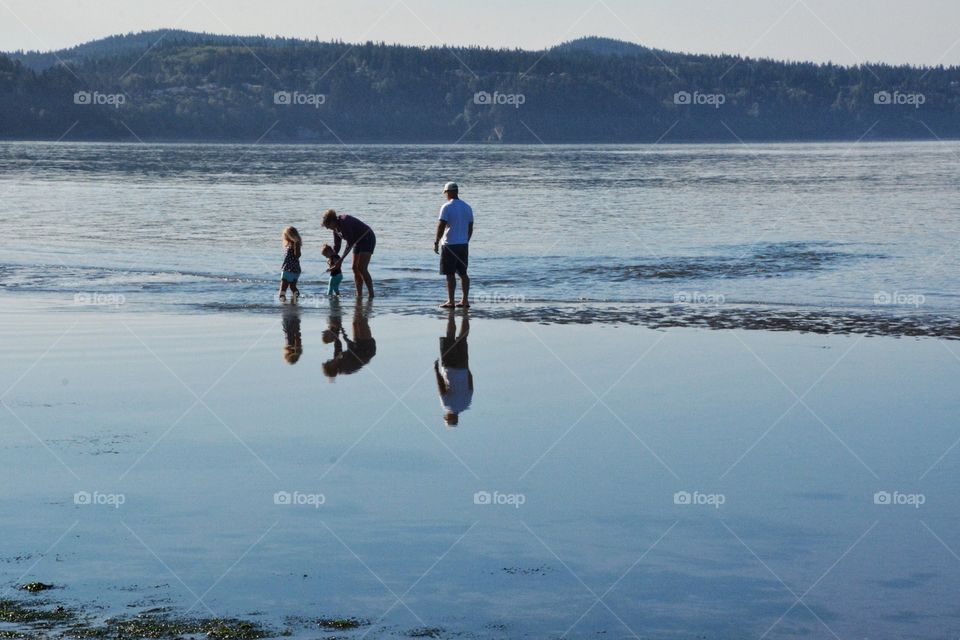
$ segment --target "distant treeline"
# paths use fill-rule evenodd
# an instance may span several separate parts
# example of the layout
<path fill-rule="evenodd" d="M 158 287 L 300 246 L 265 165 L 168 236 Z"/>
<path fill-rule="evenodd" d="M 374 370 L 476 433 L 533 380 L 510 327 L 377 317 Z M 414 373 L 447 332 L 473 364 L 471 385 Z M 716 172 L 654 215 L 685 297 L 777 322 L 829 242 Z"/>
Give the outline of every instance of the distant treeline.
<path fill-rule="evenodd" d="M 15 53 L 0 57 L 0 138 L 90 140 L 327 142 L 420 142 L 595 143 L 896 139 L 960 138 L 960 68 L 871 65 L 854 67 L 673 53 L 597 38 L 583 39 L 544 52 L 474 48 L 425 48 L 371 43 L 356 45 L 261 37 L 243 38 L 170 31 L 116 36 L 56 53 Z"/>

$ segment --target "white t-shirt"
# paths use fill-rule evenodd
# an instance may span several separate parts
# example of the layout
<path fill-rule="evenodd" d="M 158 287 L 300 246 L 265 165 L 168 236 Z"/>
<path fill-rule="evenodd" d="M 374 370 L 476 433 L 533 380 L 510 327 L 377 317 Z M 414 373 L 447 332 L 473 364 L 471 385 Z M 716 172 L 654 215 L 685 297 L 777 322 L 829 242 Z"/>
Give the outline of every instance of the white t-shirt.
<path fill-rule="evenodd" d="M 468 369 L 462 368 L 451 368 L 441 367 L 441 374 L 447 385 L 448 389 L 447 393 L 441 395 L 441 404 L 446 411 L 458 414 L 468 409 L 472 402 L 473 392 L 470 388 L 469 381 L 470 374 Z"/>
<path fill-rule="evenodd" d="M 440 211 L 439 219 L 448 224 L 440 244 L 469 244 L 469 226 L 474 220 L 472 209 L 467 203 L 458 199 L 453 199 L 444 204 Z"/>

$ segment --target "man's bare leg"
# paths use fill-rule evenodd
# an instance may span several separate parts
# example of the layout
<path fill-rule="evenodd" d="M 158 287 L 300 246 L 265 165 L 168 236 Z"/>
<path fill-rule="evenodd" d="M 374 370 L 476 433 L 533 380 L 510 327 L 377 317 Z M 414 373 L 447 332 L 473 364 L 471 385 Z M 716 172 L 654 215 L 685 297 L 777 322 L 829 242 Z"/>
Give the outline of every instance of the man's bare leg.
<path fill-rule="evenodd" d="M 464 273 L 460 278 L 461 282 L 462 296 L 460 303 L 460 306 L 465 307 L 469 307 L 469 296 L 470 278 Z"/>
<path fill-rule="evenodd" d="M 447 300 L 440 307 L 453 307 L 455 304 L 454 300 L 456 291 L 456 276 L 453 274 L 446 274 Z"/>

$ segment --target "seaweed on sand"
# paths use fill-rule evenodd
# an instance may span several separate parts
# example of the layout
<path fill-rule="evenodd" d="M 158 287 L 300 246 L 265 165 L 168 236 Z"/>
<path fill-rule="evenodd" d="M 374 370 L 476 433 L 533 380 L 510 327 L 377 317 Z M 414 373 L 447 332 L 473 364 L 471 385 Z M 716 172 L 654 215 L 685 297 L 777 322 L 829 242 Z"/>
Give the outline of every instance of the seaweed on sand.
<path fill-rule="evenodd" d="M 0 622 L 15 624 L 28 625 L 35 628 L 51 628 L 71 622 L 76 618 L 76 613 L 59 605 L 51 609 L 49 603 L 41 601 L 29 604 L 9 599 L 0 599 Z"/>
<path fill-rule="evenodd" d="M 334 630 L 350 630 L 369 625 L 369 621 L 356 618 L 322 618 L 317 621 L 317 625 L 323 629 Z"/>
<path fill-rule="evenodd" d="M 193 635 L 202 635 L 213 640 L 256 640 L 278 635 L 254 622 L 230 618 L 196 619 L 180 619 L 171 617 L 152 615 L 139 615 L 132 618 L 112 618 L 97 626 L 85 625 L 76 625 L 69 630 L 68 637 L 83 638 L 173 639 Z"/>
<path fill-rule="evenodd" d="M 27 591 L 31 593 L 37 593 L 48 590 L 55 589 L 55 585 L 41 582 L 31 582 L 20 585 L 18 588 L 21 590 Z"/>
<path fill-rule="evenodd" d="M 8 599 L 0 599 L 0 621 L 19 628 L 0 630 L 0 638 L 21 638 L 36 637 L 29 632 L 42 630 L 53 633 L 55 637 L 89 639 L 122 638 L 131 640 L 138 639 L 158 639 L 162 640 L 202 635 L 212 640 L 258 640 L 279 635 L 256 622 L 231 618 L 178 618 L 160 613 L 145 613 L 129 618 L 111 618 L 99 623 L 92 623 L 80 619 L 76 611 L 60 606 L 51 607 L 49 603 L 41 601 L 27 603 Z"/>

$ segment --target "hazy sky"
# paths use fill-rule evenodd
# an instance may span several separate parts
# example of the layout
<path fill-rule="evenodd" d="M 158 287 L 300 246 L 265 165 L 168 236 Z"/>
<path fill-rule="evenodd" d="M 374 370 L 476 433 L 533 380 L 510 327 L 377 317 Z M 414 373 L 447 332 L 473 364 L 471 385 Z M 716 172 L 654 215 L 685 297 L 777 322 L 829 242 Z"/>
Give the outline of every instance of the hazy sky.
<path fill-rule="evenodd" d="M 371 40 L 415 44 L 475 44 L 539 49 L 582 35 L 610 36 L 669 50 L 710 53 L 724 52 L 767 57 L 835 62 L 848 64 L 865 61 L 960 64 L 960 0 L 0 0 L 0 50 L 61 48 L 111 34 L 168 27 L 232 34 L 261 34 L 355 41 Z"/>

